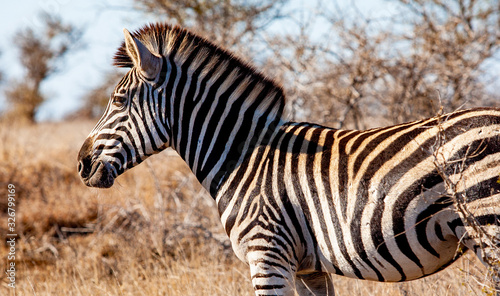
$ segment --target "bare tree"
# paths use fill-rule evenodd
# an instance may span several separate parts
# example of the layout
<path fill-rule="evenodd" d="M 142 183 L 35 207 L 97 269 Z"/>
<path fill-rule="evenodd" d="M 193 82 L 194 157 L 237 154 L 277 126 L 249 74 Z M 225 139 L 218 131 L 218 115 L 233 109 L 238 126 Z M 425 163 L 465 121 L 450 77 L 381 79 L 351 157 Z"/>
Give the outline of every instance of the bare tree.
<path fill-rule="evenodd" d="M 71 25 L 63 24 L 60 18 L 49 14 L 43 14 L 44 26 L 42 32 L 37 32 L 30 28 L 23 29 L 17 33 L 14 39 L 14 44 L 18 47 L 20 54 L 20 61 L 25 70 L 25 76 L 21 79 L 16 81 L 12 81 L 6 91 L 6 96 L 10 107 L 7 113 L 7 116 L 34 122 L 36 113 L 40 105 L 46 100 L 45 96 L 41 93 L 41 85 L 44 81 L 58 70 L 58 64 L 63 57 L 68 53 L 73 46 L 81 37 L 81 32 Z"/>
<path fill-rule="evenodd" d="M 292 103 L 292 117 L 296 120 L 314 119 L 335 127 L 362 128 L 417 119 L 435 115 L 441 103 L 446 111 L 453 111 L 466 103 L 470 106 L 491 104 L 493 100 L 487 100 L 494 95 L 487 92 L 488 81 L 483 78 L 483 66 L 500 52 L 500 34 L 497 28 L 500 23 L 500 6 L 498 1 L 464 0 L 445 1 L 437 0 L 397 0 L 389 3 L 397 7 L 398 13 L 390 17 L 367 17 L 352 4 L 349 8 L 341 8 L 326 0 L 313 12 L 311 17 L 322 21 L 311 26 L 311 21 L 297 22 L 298 34 L 285 36 L 272 36 L 268 38 L 273 54 L 267 61 L 267 71 L 274 71 L 285 85 L 289 99 Z M 318 27 L 325 31 L 318 39 L 309 37 L 318 34 Z"/>
<path fill-rule="evenodd" d="M 394 110 L 401 117 L 396 119 L 413 119 L 412 113 L 417 112 L 423 116 L 435 115 L 437 108 L 437 100 L 433 103 L 428 102 L 432 98 L 436 98 L 438 93 L 441 103 L 448 112 L 454 110 L 465 104 L 476 105 L 484 103 L 484 99 L 487 95 L 481 80 L 482 70 L 481 66 L 500 49 L 500 33 L 498 29 L 500 22 L 500 5 L 498 1 L 464 0 L 447 1 L 441 0 L 426 1 L 420 0 L 416 1 L 398 0 L 403 5 L 402 10 L 413 16 L 408 25 L 412 29 L 402 35 L 401 39 L 410 43 L 410 55 L 400 55 L 406 59 L 400 59 L 390 70 L 391 77 L 398 82 L 399 89 L 389 96 L 392 106 L 414 105 L 418 109 Z"/>
<path fill-rule="evenodd" d="M 243 41 L 248 41 L 252 39 L 255 34 L 264 29 L 272 23 L 283 16 L 282 11 L 283 7 L 289 0 L 254 0 L 250 1 L 238 0 L 180 0 L 176 1 L 162 0 L 135 0 L 137 7 L 142 10 L 169 22 L 193 29 L 213 41 L 223 45 L 228 48 L 239 48 Z"/>

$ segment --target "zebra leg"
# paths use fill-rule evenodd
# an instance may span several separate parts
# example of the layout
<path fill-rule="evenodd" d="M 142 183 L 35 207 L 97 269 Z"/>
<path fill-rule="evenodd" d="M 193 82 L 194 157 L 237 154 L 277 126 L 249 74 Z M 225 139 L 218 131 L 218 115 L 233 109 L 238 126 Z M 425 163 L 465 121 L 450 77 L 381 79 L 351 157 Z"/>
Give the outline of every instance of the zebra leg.
<path fill-rule="evenodd" d="M 303 274 L 297 275 L 296 282 L 296 288 L 299 295 L 322 296 L 334 296 L 334 289 L 330 274 L 322 272 L 317 272 L 315 273 L 307 274 Z"/>
<path fill-rule="evenodd" d="M 256 296 L 265 295 L 290 296 L 295 296 L 295 290 L 294 288 L 295 284 L 294 277 L 295 271 L 293 271 L 289 263 L 285 263 L 281 260 L 276 259 L 281 257 L 273 253 L 268 254 L 257 251 L 246 254 L 249 262 L 252 282 Z"/>

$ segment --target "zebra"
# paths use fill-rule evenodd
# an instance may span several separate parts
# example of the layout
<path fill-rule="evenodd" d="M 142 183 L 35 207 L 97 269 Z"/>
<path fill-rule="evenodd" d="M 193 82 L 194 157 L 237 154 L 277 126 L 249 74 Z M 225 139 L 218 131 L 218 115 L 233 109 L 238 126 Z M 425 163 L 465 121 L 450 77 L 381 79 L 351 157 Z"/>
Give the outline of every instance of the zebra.
<path fill-rule="evenodd" d="M 183 28 L 162 23 L 148 24 L 132 33 L 124 29 L 125 38 L 114 57 L 114 65 L 130 69 L 117 85 L 102 117 L 84 142 L 78 155 L 78 173 L 86 186 L 109 188 L 120 174 L 168 147 L 175 149 L 216 202 L 222 224 L 237 257 L 249 266 L 252 285 L 257 295 L 333 295 L 332 273 L 359 279 L 389 282 L 409 281 L 427 276 L 445 268 L 470 248 L 487 265 L 495 266 L 500 234 L 499 222 L 500 208 L 500 108 L 480 108 L 458 111 L 408 123 L 365 130 L 341 130 L 310 123 L 287 121 L 285 109 L 285 97 L 282 87 L 230 52 Z"/>

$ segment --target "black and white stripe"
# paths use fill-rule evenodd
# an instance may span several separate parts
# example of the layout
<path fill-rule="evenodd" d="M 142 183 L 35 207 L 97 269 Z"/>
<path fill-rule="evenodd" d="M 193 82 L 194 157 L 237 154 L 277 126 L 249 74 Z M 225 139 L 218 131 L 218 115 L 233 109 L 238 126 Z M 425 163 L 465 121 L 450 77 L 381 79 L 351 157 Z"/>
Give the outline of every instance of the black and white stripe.
<path fill-rule="evenodd" d="M 456 208 L 455 199 L 466 199 L 466 206 L 494 243 L 498 246 L 500 205 L 500 109 L 471 109 L 404 124 L 364 131 L 337 130 L 313 124 L 288 122 L 283 115 L 285 100 L 280 87 L 226 51 L 183 29 L 156 23 L 131 34 L 125 31 L 126 37 L 115 58 L 115 65 L 132 68 L 117 86 L 104 115 L 86 140 L 79 154 L 79 173 L 88 186 L 110 187 L 117 176 L 150 156 L 168 147 L 174 148 L 190 167 L 198 179 L 216 200 L 223 225 L 239 258 L 249 264 L 256 295 L 312 295 L 333 295 L 329 273 L 380 281 L 406 281 L 429 275 L 445 267 L 459 257 L 458 247 L 473 249 L 482 260 L 486 249 L 472 227 Z"/>

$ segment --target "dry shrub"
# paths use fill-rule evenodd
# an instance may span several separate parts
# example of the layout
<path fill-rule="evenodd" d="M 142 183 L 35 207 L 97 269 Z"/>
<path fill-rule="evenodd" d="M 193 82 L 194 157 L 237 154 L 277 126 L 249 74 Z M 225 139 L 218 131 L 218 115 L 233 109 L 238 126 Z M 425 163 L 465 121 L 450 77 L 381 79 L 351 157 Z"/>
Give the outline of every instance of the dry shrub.
<path fill-rule="evenodd" d="M 69 143 L 74 138 L 69 130 L 63 128 L 60 134 L 56 135 L 52 133 L 55 123 L 36 126 L 29 126 L 14 131 L 10 128 L 2 129 L 1 139 L 7 144 L 0 149 L 0 156 L 3 165 L 0 169 L 0 186 L 6 188 L 8 183 L 13 183 L 16 187 L 16 198 L 17 215 L 16 232 L 28 237 L 50 233 L 55 236 L 54 227 L 80 227 L 89 221 L 95 220 L 97 216 L 97 208 L 94 199 L 74 198 L 79 192 L 81 182 L 75 173 L 76 157 L 74 153 L 76 146 L 60 145 L 61 139 L 57 137 L 66 137 Z M 7 213 L 6 202 L 2 199 L 1 207 L 2 213 Z M 5 228 L 0 230 L 4 235 Z"/>

